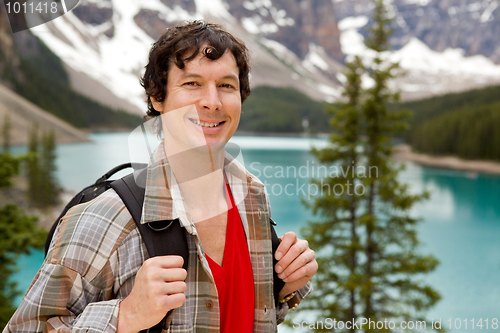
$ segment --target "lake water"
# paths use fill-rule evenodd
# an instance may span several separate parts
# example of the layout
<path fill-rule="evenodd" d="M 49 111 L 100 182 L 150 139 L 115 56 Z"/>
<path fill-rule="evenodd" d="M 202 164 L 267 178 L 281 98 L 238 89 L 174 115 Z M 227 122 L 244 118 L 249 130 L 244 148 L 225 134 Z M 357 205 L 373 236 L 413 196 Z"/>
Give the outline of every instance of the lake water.
<path fill-rule="evenodd" d="M 476 324 L 482 318 L 483 325 L 488 318 L 489 330 L 484 326 L 481 331 L 500 331 L 500 327 L 491 330 L 492 318 L 500 319 L 500 177 L 488 175 L 470 175 L 464 172 L 423 167 L 407 162 L 407 168 L 401 175 L 401 179 L 410 184 L 412 190 L 419 191 L 425 188 L 432 191 L 432 198 L 415 208 L 415 213 L 424 219 L 419 226 L 419 237 L 422 243 L 421 252 L 434 254 L 442 262 L 435 272 L 421 278 L 441 293 L 442 299 L 428 314 L 429 319 L 441 319 L 443 326 L 448 328 L 451 321 L 452 333 L 471 329 L 472 318 Z M 310 145 L 323 146 L 325 140 L 300 138 L 248 137 L 237 136 L 231 140 L 241 148 L 245 166 L 265 182 L 270 196 L 273 217 L 278 223 L 277 231 L 279 235 L 290 230 L 298 232 L 305 221 L 314 219 L 310 211 L 306 210 L 300 201 L 301 196 L 307 198 L 308 178 L 318 166 L 309 152 Z M 94 181 L 115 165 L 129 161 L 128 135 L 121 133 L 91 135 L 93 142 L 58 146 L 57 151 L 58 178 L 65 188 L 75 192 Z M 41 252 L 24 258 L 20 264 L 21 271 L 15 276 L 20 288 L 26 290 L 43 259 Z M 281 333 L 291 329 L 280 328 Z M 466 330 L 464 320 L 469 322 Z"/>

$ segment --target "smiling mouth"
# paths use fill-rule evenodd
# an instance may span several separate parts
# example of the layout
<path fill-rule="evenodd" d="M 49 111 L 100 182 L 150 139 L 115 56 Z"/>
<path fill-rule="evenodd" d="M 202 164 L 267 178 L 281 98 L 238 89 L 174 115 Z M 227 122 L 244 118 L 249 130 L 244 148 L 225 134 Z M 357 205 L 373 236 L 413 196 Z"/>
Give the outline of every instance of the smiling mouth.
<path fill-rule="evenodd" d="M 226 122 L 224 121 L 216 123 L 207 123 L 201 122 L 198 120 L 189 118 L 190 121 L 199 126 L 209 128 L 220 126 L 222 124 Z"/>

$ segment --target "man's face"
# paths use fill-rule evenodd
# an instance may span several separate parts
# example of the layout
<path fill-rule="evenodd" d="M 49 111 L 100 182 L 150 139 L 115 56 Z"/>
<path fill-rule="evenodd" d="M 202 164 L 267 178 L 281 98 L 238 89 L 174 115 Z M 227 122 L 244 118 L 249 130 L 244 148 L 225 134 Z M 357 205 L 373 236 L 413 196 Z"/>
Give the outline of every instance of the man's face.
<path fill-rule="evenodd" d="M 225 143 L 232 137 L 238 126 L 241 113 L 241 101 L 239 81 L 239 71 L 234 57 L 231 52 L 226 52 L 222 57 L 216 60 L 207 59 L 201 52 L 197 57 L 186 63 L 184 68 L 180 69 L 173 63 L 170 69 L 168 75 L 166 100 L 162 103 L 153 103 L 156 110 L 161 112 L 166 143 L 173 146 L 171 152 L 174 153 L 218 142 Z"/>

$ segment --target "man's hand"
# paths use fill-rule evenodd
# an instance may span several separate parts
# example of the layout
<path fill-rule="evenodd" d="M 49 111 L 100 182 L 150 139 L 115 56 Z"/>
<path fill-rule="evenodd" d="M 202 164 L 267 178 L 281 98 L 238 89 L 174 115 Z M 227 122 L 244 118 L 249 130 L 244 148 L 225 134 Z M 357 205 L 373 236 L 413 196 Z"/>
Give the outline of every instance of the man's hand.
<path fill-rule="evenodd" d="M 120 304 L 118 318 L 118 324 L 117 333 L 138 332 L 141 330 L 149 328 L 159 323 L 168 312 L 172 309 L 182 306 L 185 301 L 185 295 L 186 285 L 185 281 L 187 274 L 186 270 L 182 268 L 184 259 L 180 256 L 158 256 L 146 260 L 136 275 L 134 285 L 131 292 Z"/>
<path fill-rule="evenodd" d="M 285 283 L 285 285 L 279 293 L 279 298 L 282 299 L 289 294 L 303 287 L 314 275 L 318 269 L 318 265 L 315 259 L 315 255 L 314 251 L 310 249 L 307 241 L 298 239 L 294 232 L 288 232 L 281 238 L 281 242 L 275 253 L 275 257 L 278 261 L 275 267 L 278 277 L 282 279 Z"/>

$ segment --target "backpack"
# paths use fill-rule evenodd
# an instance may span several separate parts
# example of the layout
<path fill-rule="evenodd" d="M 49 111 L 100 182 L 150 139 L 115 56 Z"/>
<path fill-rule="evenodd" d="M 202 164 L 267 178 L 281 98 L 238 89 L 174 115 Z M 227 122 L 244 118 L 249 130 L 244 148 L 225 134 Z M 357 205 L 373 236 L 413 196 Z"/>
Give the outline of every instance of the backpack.
<path fill-rule="evenodd" d="M 114 174 L 124 169 L 133 167 L 131 163 L 125 163 L 115 167 L 106 173 L 93 184 L 85 188 L 72 198 L 63 210 L 50 229 L 45 245 L 45 256 L 46 256 L 55 231 L 61 219 L 67 212 L 72 207 L 78 204 L 87 202 L 97 197 L 112 187 L 119 196 L 131 214 L 145 244 L 150 257 L 165 255 L 179 255 L 183 257 L 184 261 L 184 268 L 187 269 L 189 253 L 185 232 L 183 227 L 178 223 L 173 223 L 178 219 L 151 222 L 146 224 L 140 224 L 145 191 L 146 173 L 146 164 L 133 164 L 139 167 L 140 171 L 135 179 L 133 173 L 127 175 L 116 180 L 109 180 Z M 276 271 L 273 268 L 273 279 L 275 304 L 277 307 L 279 300 L 279 292 L 283 287 L 285 283 L 277 275 Z M 280 241 L 273 226 L 277 224 L 270 218 L 270 224 L 272 240 L 273 255 L 280 243 Z M 149 332 L 161 331 L 161 325 L 163 321 L 153 328 L 149 329 Z M 277 260 L 273 256 L 273 267 L 277 264 Z"/>

